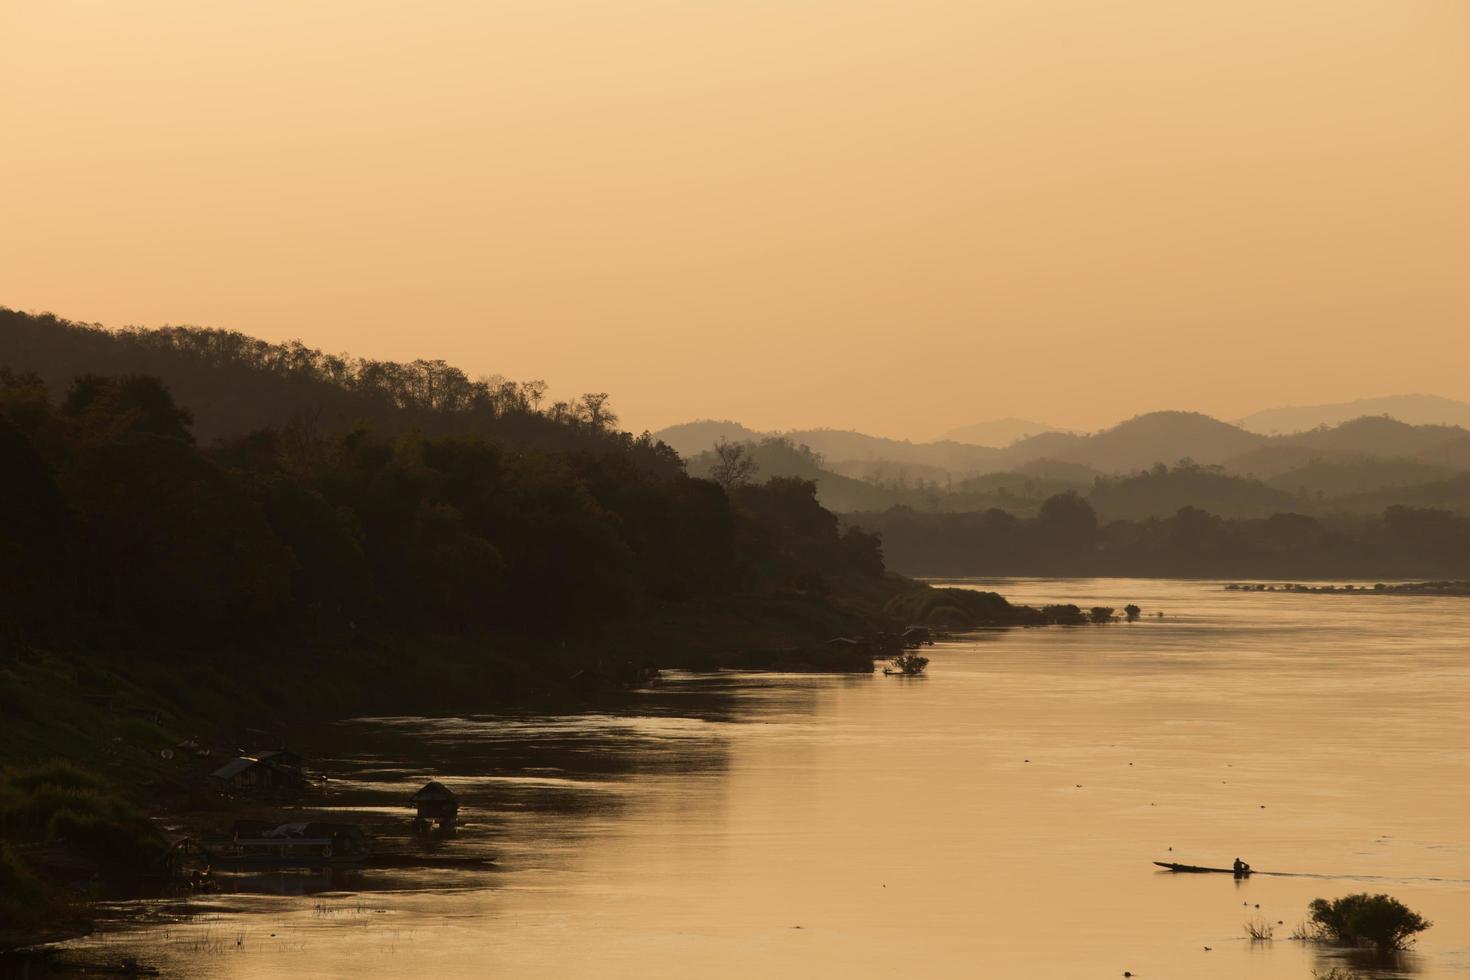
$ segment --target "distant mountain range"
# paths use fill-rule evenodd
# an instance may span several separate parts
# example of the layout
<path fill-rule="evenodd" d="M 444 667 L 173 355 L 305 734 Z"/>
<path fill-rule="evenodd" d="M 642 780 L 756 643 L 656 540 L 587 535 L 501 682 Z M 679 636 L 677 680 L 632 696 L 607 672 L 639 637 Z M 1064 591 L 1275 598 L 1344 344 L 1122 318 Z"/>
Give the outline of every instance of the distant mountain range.
<path fill-rule="evenodd" d="M 758 432 L 732 421 L 705 420 L 673 426 L 652 434 L 688 459 L 709 450 L 720 440 L 750 442 L 778 436 L 808 447 L 831 463 L 871 462 L 892 465 L 905 464 L 930 468 L 946 474 L 972 474 L 992 471 L 1002 456 L 1002 450 L 952 441 L 919 443 L 873 436 L 850 430 L 822 429 L 791 430 L 783 432 Z"/>
<path fill-rule="evenodd" d="M 824 504 L 841 513 L 899 505 L 946 510 L 982 510 L 993 506 L 1025 514 L 1048 495 L 1071 488 L 1091 495 L 1104 516 L 1164 516 L 1198 497 L 1226 516 L 1256 516 L 1285 509 L 1318 510 L 1339 504 L 1357 509 L 1399 499 L 1436 500 L 1438 506 L 1470 506 L 1470 429 L 1454 425 L 1409 423 L 1372 415 L 1288 435 L 1266 435 L 1197 413 L 1168 411 L 1144 414 L 1097 433 L 1040 432 L 997 449 L 949 440 L 921 443 L 881 438 L 851 431 L 820 429 L 765 434 L 731 422 L 693 422 L 655 433 L 689 460 L 691 471 L 700 475 L 713 463 L 709 450 L 719 438 L 755 444 L 762 475 L 815 478 Z M 1118 488 L 1121 479 L 1161 466 L 1180 472 L 1215 471 L 1219 479 L 1175 478 Z M 790 452 L 807 446 L 811 453 Z"/>
<path fill-rule="evenodd" d="M 996 448 L 1008 446 L 1024 438 L 1045 433 L 1064 431 L 1059 427 L 1016 418 L 1003 418 L 958 427 L 948 430 L 937 437 L 936 441 L 950 441 Z"/>
<path fill-rule="evenodd" d="M 1454 425 L 1470 428 L 1470 403 L 1432 395 L 1398 395 L 1330 404 L 1277 408 L 1257 412 L 1240 420 L 1238 424 L 1246 430 L 1267 435 L 1278 435 L 1302 432 L 1321 426 L 1333 426 L 1365 416 L 1386 416 L 1413 425 Z"/>

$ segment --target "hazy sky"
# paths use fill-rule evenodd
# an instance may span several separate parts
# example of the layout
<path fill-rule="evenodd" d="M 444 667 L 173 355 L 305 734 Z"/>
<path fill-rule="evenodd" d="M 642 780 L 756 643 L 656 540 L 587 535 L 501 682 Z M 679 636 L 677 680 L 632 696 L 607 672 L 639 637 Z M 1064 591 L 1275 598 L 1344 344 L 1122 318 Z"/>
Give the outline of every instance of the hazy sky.
<path fill-rule="evenodd" d="M 679 0 L 388 3 L 0 0 L 0 304 L 112 325 L 198 323 L 378 357 L 443 357 L 473 373 L 546 378 L 556 396 L 603 389 L 635 430 L 698 417 L 734 418 L 760 428 L 827 425 L 919 438 L 960 423 L 1013 414 L 1090 429 L 1154 408 L 1192 408 L 1231 418 L 1266 406 L 1419 390 L 1470 399 L 1470 10 L 1468 0 Z"/>

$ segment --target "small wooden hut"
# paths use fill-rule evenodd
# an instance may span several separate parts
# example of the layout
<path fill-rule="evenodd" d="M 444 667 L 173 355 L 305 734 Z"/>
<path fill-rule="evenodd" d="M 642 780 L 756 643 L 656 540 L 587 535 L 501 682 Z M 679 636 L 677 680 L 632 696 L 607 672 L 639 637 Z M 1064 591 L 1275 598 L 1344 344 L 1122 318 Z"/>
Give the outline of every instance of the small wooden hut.
<path fill-rule="evenodd" d="M 919 626 L 911 626 L 903 631 L 902 636 L 903 645 L 908 648 L 916 648 L 922 645 L 932 645 L 933 641 L 930 631 L 927 627 Z"/>
<path fill-rule="evenodd" d="M 281 764 L 267 754 L 261 757 L 241 756 L 232 760 L 211 773 L 209 777 L 217 787 L 227 792 L 255 795 L 292 796 L 301 793 L 306 787 L 305 775 L 300 768 Z"/>
<path fill-rule="evenodd" d="M 442 828 L 451 828 L 456 824 L 459 805 L 458 797 L 439 781 L 431 781 L 413 795 L 409 802 L 417 811 L 415 821 L 416 826 L 425 827 L 434 821 Z"/>

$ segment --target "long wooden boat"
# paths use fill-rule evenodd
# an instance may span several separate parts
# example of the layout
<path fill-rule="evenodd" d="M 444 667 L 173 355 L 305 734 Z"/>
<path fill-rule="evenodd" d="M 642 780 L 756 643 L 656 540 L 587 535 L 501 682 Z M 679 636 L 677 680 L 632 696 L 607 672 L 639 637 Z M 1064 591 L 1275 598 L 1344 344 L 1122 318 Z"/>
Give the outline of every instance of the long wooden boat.
<path fill-rule="evenodd" d="M 1231 868 L 1220 868 L 1197 866 L 1176 863 L 1153 861 L 1154 864 L 1172 872 L 1181 873 L 1218 873 L 1229 874 L 1239 877 L 1249 876 L 1252 872 L 1248 870 L 1238 872 Z"/>
<path fill-rule="evenodd" d="M 368 850 L 340 838 L 322 837 L 262 838 L 221 841 L 192 841 L 193 849 L 210 865 L 222 867 L 321 867 L 362 865 L 369 857 Z"/>

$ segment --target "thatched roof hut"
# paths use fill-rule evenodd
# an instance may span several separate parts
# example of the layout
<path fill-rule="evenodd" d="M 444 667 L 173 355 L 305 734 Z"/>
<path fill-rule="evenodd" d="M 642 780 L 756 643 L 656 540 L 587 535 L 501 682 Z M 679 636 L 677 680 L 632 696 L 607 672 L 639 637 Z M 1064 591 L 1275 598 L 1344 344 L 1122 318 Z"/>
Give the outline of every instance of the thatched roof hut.
<path fill-rule="evenodd" d="M 409 803 L 417 808 L 417 819 L 424 820 L 454 821 L 459 805 L 458 797 L 440 782 L 431 781 L 410 797 Z"/>
<path fill-rule="evenodd" d="M 415 804 L 427 801 L 457 801 L 457 796 L 440 782 L 436 781 L 431 781 L 410 797 L 410 803 Z"/>

